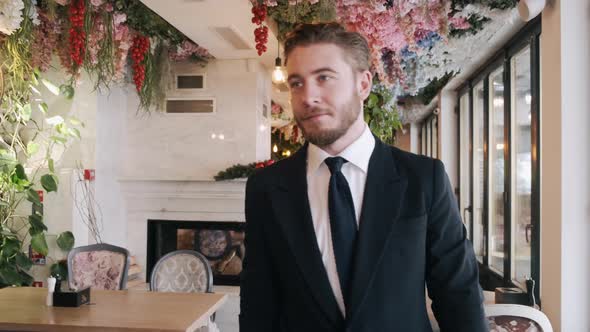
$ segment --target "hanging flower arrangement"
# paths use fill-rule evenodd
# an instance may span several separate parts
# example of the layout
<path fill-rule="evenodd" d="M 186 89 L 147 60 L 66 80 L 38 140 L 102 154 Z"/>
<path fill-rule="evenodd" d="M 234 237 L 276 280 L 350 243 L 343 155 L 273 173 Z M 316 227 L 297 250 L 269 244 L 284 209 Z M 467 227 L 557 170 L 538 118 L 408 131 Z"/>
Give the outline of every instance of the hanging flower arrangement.
<path fill-rule="evenodd" d="M 168 68 L 166 61 L 182 61 L 187 60 L 205 64 L 213 58 L 207 50 L 194 43 L 138 0 L 12 0 L 0 2 L 0 49 L 9 59 L 2 69 L 6 72 L 19 72 L 18 79 L 24 81 L 30 78 L 34 71 L 45 72 L 50 66 L 53 53 L 58 56 L 64 72 L 70 74 L 70 78 L 61 90 L 71 96 L 82 71 L 87 72 L 96 88 L 108 88 L 115 83 L 125 83 L 130 81 L 134 83 L 140 100 L 140 108 L 148 110 L 161 106 L 164 99 L 163 77 L 162 68 Z M 26 99 L 32 94 L 27 84 L 22 83 L 9 90 L 7 98 Z M 19 47 L 7 47 L 7 38 L 18 33 L 18 38 L 13 38 Z"/>
<path fill-rule="evenodd" d="M 0 32 L 6 35 L 10 35 L 17 30 L 20 26 L 23 19 L 23 14 L 24 4 L 22 0 L 9 0 L 5 1 L 0 1 Z"/>
<path fill-rule="evenodd" d="M 252 0 L 256 3 L 262 3 L 268 6 L 269 16 L 277 22 L 280 41 L 299 23 L 338 21 L 350 30 L 359 32 L 368 40 L 371 52 L 372 70 L 378 78 L 379 83 L 391 91 L 394 97 L 418 94 L 436 78 L 442 78 L 445 74 L 458 71 L 453 68 L 448 68 L 449 63 L 447 54 L 458 49 L 450 46 L 457 43 L 456 39 L 462 39 L 479 33 L 496 16 L 504 10 L 515 8 L 518 0 L 484 0 L 480 1 L 464 0 L 362 0 Z"/>
<path fill-rule="evenodd" d="M 133 79 L 138 93 L 142 89 L 145 78 L 145 64 L 146 54 L 149 52 L 150 44 L 149 38 L 144 36 L 138 35 L 134 37 L 133 42 L 131 49 L 132 58 L 133 62 L 133 71 L 134 75 Z"/>
<path fill-rule="evenodd" d="M 253 15 L 251 20 L 254 25 L 258 26 L 254 31 L 255 40 L 256 44 L 256 49 L 259 56 L 261 56 L 267 49 L 266 45 L 268 41 L 268 27 L 264 23 L 266 19 L 267 15 L 267 5 L 263 3 L 259 4 L 254 3 L 251 11 Z"/>

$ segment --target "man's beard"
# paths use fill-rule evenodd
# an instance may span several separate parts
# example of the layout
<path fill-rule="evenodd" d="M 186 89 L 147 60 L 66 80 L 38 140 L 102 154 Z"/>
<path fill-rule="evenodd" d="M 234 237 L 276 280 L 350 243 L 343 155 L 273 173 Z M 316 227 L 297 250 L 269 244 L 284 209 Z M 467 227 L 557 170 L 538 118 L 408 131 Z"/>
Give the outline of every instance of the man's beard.
<path fill-rule="evenodd" d="M 333 111 L 318 107 L 311 107 L 306 114 L 306 116 L 311 116 L 316 113 L 327 113 L 340 115 L 338 125 L 332 129 L 323 129 L 307 130 L 302 119 L 295 117 L 296 122 L 302 131 L 303 135 L 307 141 L 319 147 L 323 147 L 331 145 L 344 135 L 357 119 L 361 108 L 358 94 L 355 91 L 350 100 L 339 110 Z"/>

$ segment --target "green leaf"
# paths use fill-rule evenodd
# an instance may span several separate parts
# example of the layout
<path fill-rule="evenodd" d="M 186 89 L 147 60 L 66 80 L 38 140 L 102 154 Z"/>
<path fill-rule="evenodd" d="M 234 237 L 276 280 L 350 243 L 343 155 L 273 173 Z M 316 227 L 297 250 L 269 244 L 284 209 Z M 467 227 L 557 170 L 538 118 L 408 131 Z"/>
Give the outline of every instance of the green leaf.
<path fill-rule="evenodd" d="M 48 252 L 48 247 L 44 233 L 40 233 L 33 236 L 32 235 L 31 244 L 32 248 L 37 252 L 45 256 L 47 256 Z"/>
<path fill-rule="evenodd" d="M 70 124 L 74 125 L 75 126 L 83 126 L 82 122 L 76 118 L 70 118 L 69 120 Z"/>
<path fill-rule="evenodd" d="M 61 85 L 59 89 L 60 93 L 64 95 L 67 99 L 72 99 L 74 96 L 75 92 L 74 88 L 70 85 L 67 85 L 63 84 L 65 85 Z"/>
<path fill-rule="evenodd" d="M 48 166 L 49 170 L 51 173 L 55 173 L 54 164 L 54 160 L 51 158 L 49 158 L 48 161 Z"/>
<path fill-rule="evenodd" d="M 75 241 L 73 233 L 69 231 L 67 231 L 60 234 L 57 239 L 57 243 L 60 249 L 64 251 L 69 251 L 74 247 L 74 243 Z"/>
<path fill-rule="evenodd" d="M 27 144 L 27 154 L 30 156 L 35 154 L 39 150 L 40 146 L 38 143 L 31 141 Z"/>
<path fill-rule="evenodd" d="M 54 126 L 58 126 L 56 125 L 62 124 L 65 122 L 63 117 L 58 115 L 46 119 L 46 122 L 51 125 Z"/>
<path fill-rule="evenodd" d="M 21 112 L 22 119 L 24 122 L 28 122 L 31 118 L 32 111 L 31 106 L 31 105 L 27 103 L 27 104 L 22 107 Z"/>
<path fill-rule="evenodd" d="M 377 95 L 373 93 L 370 93 L 370 94 L 367 101 L 367 106 L 370 108 L 374 108 L 377 103 L 379 99 Z"/>
<path fill-rule="evenodd" d="M 28 220 L 31 227 L 28 232 L 33 236 L 47 230 L 47 226 L 43 223 L 42 218 L 39 214 L 33 214 L 29 216 Z"/>
<path fill-rule="evenodd" d="M 15 168 L 15 173 L 18 178 L 19 179 L 24 180 L 28 180 L 28 179 L 23 166 L 21 164 L 17 164 Z"/>
<path fill-rule="evenodd" d="M 39 195 L 34 189 L 30 188 L 27 192 L 27 200 L 35 204 L 40 205 L 41 205 L 41 203 Z"/>
<path fill-rule="evenodd" d="M 14 152 L 3 149 L 0 149 L 0 166 L 8 166 L 12 169 L 17 163 L 16 156 Z"/>
<path fill-rule="evenodd" d="M 51 174 L 46 174 L 41 177 L 41 183 L 43 187 L 48 193 L 57 191 L 57 187 L 58 179 L 55 175 Z"/>
<path fill-rule="evenodd" d="M 1 247 L 0 248 L 1 256 L 7 258 L 8 258 L 14 255 L 20 251 L 20 248 L 21 244 L 19 240 L 14 238 L 5 238 L 2 243 Z"/>
<path fill-rule="evenodd" d="M 47 114 L 48 112 L 48 105 L 44 102 L 43 102 L 39 104 L 39 109 L 43 114 Z"/>
<path fill-rule="evenodd" d="M 68 130 L 69 134 L 73 137 L 78 137 L 76 138 L 81 139 L 81 135 L 79 130 L 76 128 L 69 128 Z"/>
<path fill-rule="evenodd" d="M 16 263 L 20 268 L 24 270 L 28 270 L 30 269 L 32 265 L 32 261 L 30 260 L 28 256 L 21 252 L 17 254 L 16 259 Z"/>
<path fill-rule="evenodd" d="M 52 264 L 50 268 L 50 272 L 51 276 L 55 277 L 60 276 L 62 280 L 66 280 L 68 276 L 67 263 L 68 262 L 61 262 L 60 260 L 60 262 Z"/>
<path fill-rule="evenodd" d="M 12 265 L 6 265 L 1 268 L 0 269 L 0 278 L 2 282 L 6 285 L 10 285 L 19 286 L 23 284 L 25 280 L 21 276 L 16 269 L 16 267 Z"/>
<path fill-rule="evenodd" d="M 60 89 L 51 82 L 43 78 L 42 77 L 41 81 L 52 94 L 56 95 L 56 96 L 60 94 Z"/>
<path fill-rule="evenodd" d="M 67 139 L 63 138 L 64 137 L 55 136 L 51 136 L 50 139 L 57 143 L 63 143 L 63 144 L 67 143 Z"/>

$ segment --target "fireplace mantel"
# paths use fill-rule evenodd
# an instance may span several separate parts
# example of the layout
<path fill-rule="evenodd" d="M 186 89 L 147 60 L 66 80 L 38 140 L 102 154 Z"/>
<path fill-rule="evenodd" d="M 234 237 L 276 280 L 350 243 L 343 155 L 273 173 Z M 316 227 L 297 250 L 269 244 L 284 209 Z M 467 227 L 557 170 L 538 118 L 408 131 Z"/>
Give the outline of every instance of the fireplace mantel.
<path fill-rule="evenodd" d="M 120 182 L 126 214 L 127 249 L 137 257 L 138 261 L 142 266 L 146 267 L 147 245 L 147 224 L 149 219 L 187 221 L 241 222 L 245 222 L 244 209 L 245 189 L 246 181 L 242 179 L 225 181 L 193 181 L 125 178 L 120 178 Z"/>

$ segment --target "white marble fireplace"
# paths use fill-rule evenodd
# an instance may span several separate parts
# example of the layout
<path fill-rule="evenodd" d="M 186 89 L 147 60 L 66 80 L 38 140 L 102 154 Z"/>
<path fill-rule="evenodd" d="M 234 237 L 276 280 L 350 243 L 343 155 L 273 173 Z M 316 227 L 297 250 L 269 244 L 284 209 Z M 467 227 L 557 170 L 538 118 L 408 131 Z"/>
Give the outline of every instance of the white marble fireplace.
<path fill-rule="evenodd" d="M 147 228 L 148 220 L 194 221 L 227 222 L 244 222 L 245 179 L 226 181 L 165 181 L 143 180 L 120 180 L 121 188 L 124 204 L 127 239 L 126 237 L 127 247 L 131 254 L 136 256 L 139 264 L 144 267 L 146 266 L 147 245 Z"/>

